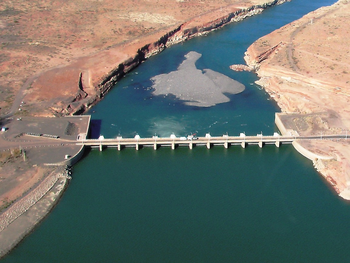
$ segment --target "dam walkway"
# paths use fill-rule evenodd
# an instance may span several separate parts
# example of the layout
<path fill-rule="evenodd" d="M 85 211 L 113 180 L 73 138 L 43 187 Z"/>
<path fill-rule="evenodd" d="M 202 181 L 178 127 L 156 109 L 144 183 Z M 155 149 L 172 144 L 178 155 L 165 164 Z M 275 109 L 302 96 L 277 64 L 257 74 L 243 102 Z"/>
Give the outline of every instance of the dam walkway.
<path fill-rule="evenodd" d="M 246 136 L 243 132 L 238 136 L 231 136 L 227 135 L 219 136 L 212 136 L 208 134 L 204 137 L 196 137 L 192 135 L 185 137 L 177 137 L 173 134 L 169 137 L 162 137 L 154 136 L 150 138 L 141 138 L 138 134 L 133 138 L 123 138 L 120 136 L 111 139 L 107 139 L 102 136 L 97 139 L 87 139 L 78 137 L 77 141 L 77 145 L 81 145 L 94 148 L 99 148 L 101 152 L 105 147 L 113 147 L 119 150 L 125 147 L 132 147 L 138 150 L 143 147 L 153 147 L 154 150 L 164 146 L 171 147 L 171 149 L 175 149 L 180 146 L 185 146 L 191 149 L 195 146 L 205 146 L 209 149 L 215 145 L 221 145 L 227 148 L 233 145 L 239 145 L 244 148 L 248 145 L 254 144 L 259 146 L 261 148 L 266 144 L 274 144 L 277 148 L 282 144 L 290 144 L 297 140 L 310 140 L 333 139 L 347 139 L 347 135 L 339 135 L 301 136 L 283 136 L 275 133 L 271 136 L 263 136 L 262 134 L 258 134 L 255 136 Z"/>

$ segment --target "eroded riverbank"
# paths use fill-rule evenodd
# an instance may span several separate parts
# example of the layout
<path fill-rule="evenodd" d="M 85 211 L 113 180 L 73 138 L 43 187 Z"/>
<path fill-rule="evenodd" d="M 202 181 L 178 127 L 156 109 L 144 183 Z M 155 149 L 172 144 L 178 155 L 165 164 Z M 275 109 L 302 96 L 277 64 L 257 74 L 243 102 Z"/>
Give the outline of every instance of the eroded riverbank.
<path fill-rule="evenodd" d="M 254 68 L 260 79 L 257 83 L 263 87 L 278 104 L 291 122 L 285 124 L 300 135 L 313 134 L 328 134 L 333 133 L 346 134 L 350 128 L 350 120 L 348 116 L 350 111 L 349 104 L 350 97 L 349 82 L 350 65 L 347 61 L 349 46 L 345 36 L 349 34 L 346 18 L 350 11 L 350 3 L 341 0 L 331 6 L 321 8 L 259 39 L 248 48 L 245 59 L 250 68 Z M 350 143 L 346 141 L 325 141 L 314 143 L 304 143 L 300 145 L 310 151 L 328 158 L 312 158 L 316 169 L 320 172 L 339 195 L 346 199 L 350 198 L 349 192 L 350 178 L 349 170 L 350 164 Z"/>
<path fill-rule="evenodd" d="M 301 221 L 305 221 L 305 214 L 301 213 L 297 215 L 296 212 L 299 211 L 296 207 L 303 203 L 307 203 L 304 200 L 317 199 L 314 204 L 322 203 L 322 207 L 327 207 L 322 197 L 329 192 L 324 193 L 324 192 L 316 190 L 316 194 L 307 192 L 310 191 L 315 191 L 313 187 L 308 188 L 310 185 L 306 184 L 304 191 L 297 191 L 304 187 L 302 182 L 307 176 L 303 177 L 299 176 L 296 185 L 291 185 L 291 181 L 290 178 L 284 179 L 283 174 L 271 173 L 271 170 L 275 171 L 281 169 L 280 164 L 289 156 L 287 155 L 277 154 L 279 165 L 275 166 L 272 165 L 278 161 L 272 160 L 267 166 L 265 162 L 259 163 L 261 166 L 256 170 L 250 174 L 245 172 L 243 176 L 237 178 L 241 171 L 232 172 L 232 159 L 236 162 L 243 163 L 244 158 L 239 154 L 232 156 L 233 158 L 228 158 L 226 163 L 230 163 L 229 167 L 230 168 L 219 174 L 215 171 L 222 171 L 222 154 L 226 154 L 226 150 L 216 155 L 214 154 L 210 156 L 209 153 L 204 153 L 208 161 L 206 162 L 205 169 L 201 168 L 202 166 L 203 159 L 197 158 L 192 159 L 193 156 L 181 155 L 170 164 L 166 163 L 174 157 L 171 153 L 167 155 L 163 156 L 164 152 L 160 152 L 155 160 L 160 164 L 164 165 L 165 169 L 153 174 L 156 175 L 152 180 L 146 180 L 144 174 L 144 170 L 138 168 L 143 167 L 143 165 L 135 166 L 134 163 L 135 160 L 141 161 L 141 158 L 144 158 L 144 165 L 148 163 L 147 158 L 150 157 L 146 154 L 135 154 L 132 159 L 127 151 L 120 155 L 117 155 L 117 158 L 125 158 L 121 163 L 130 168 L 134 171 L 125 175 L 120 173 L 111 175 L 107 172 L 114 170 L 116 165 L 116 156 L 115 151 L 111 152 L 105 151 L 103 155 L 95 152 L 90 160 L 93 165 L 86 168 L 85 170 L 81 171 L 84 174 L 94 174 L 88 179 L 85 177 L 78 183 L 79 185 L 72 194 L 76 196 L 63 205 L 72 209 L 68 214 L 73 217 L 68 217 L 64 216 L 62 220 L 58 220 L 53 223 L 60 230 L 54 233 L 55 229 L 51 225 L 46 228 L 50 229 L 48 237 L 49 243 L 55 243 L 51 246 L 56 248 L 60 247 L 69 246 L 59 250 L 60 252 L 66 256 L 76 253 L 84 242 L 75 242 L 75 240 L 69 238 L 62 242 L 59 238 L 65 236 L 62 232 L 62 230 L 70 229 L 66 232 L 71 232 L 69 225 L 73 224 L 73 230 L 81 227 L 82 233 L 77 235 L 72 234 L 71 236 L 76 236 L 80 235 L 85 239 L 92 236 L 95 241 L 100 239 L 98 234 L 91 232 L 95 231 L 101 233 L 109 233 L 116 236 L 126 238 L 119 243 L 114 240 L 107 244 L 116 244 L 116 246 L 107 246 L 107 248 L 101 248 L 97 249 L 98 245 L 94 246 L 89 245 L 90 248 L 100 252 L 111 247 L 113 247 L 113 250 L 109 250 L 110 253 L 95 253 L 95 255 L 115 255 L 118 246 L 125 243 L 132 232 L 127 231 L 125 235 L 120 235 L 120 232 L 114 232 L 109 230 L 115 230 L 116 225 L 115 222 L 119 223 L 118 225 L 123 229 L 122 223 L 130 222 L 131 227 L 129 231 L 135 230 L 137 232 L 148 229 L 145 225 L 145 220 L 148 221 L 150 213 L 147 212 L 151 211 L 154 212 L 154 204 L 159 204 L 158 193 L 157 195 L 153 195 L 155 189 L 161 192 L 176 192 L 182 188 L 183 184 L 171 184 L 166 180 L 169 176 L 169 169 L 174 170 L 174 182 L 176 183 L 179 176 L 183 176 L 192 181 L 194 187 L 198 187 L 198 182 L 202 182 L 209 177 L 214 177 L 213 183 L 203 188 L 204 192 L 208 189 L 217 188 L 219 193 L 218 203 L 217 208 L 222 206 L 222 202 L 228 200 L 233 201 L 237 201 L 236 207 L 229 205 L 225 211 L 232 213 L 232 217 L 218 216 L 222 214 L 215 213 L 208 213 L 214 215 L 213 219 L 218 217 L 223 218 L 228 218 L 227 223 L 232 224 L 237 224 L 237 221 L 243 220 L 245 223 L 237 227 L 233 226 L 228 232 L 227 228 L 227 224 L 222 224 L 223 228 L 223 232 L 231 237 L 238 237 L 237 241 L 243 241 L 238 238 L 241 237 L 249 244 L 249 240 L 257 240 L 257 247 L 261 247 L 259 238 L 254 238 L 256 235 L 251 238 L 247 239 L 247 233 L 241 232 L 237 235 L 233 234 L 234 229 L 249 229 L 253 230 L 252 232 L 256 233 L 256 224 L 262 222 L 256 218 L 258 217 L 259 219 L 268 218 L 268 227 L 262 223 L 261 225 L 261 229 L 266 229 L 266 232 L 260 236 L 266 237 L 271 233 L 282 233 L 280 237 L 284 237 L 279 240 L 285 240 L 286 232 L 292 230 L 288 227 L 295 227 Z M 136 216 L 129 217 L 129 220 L 124 220 L 120 217 L 131 212 L 131 216 L 135 212 L 139 212 L 140 210 L 134 209 L 136 204 L 132 203 L 131 210 L 129 205 L 121 206 L 119 202 L 126 199 L 141 201 L 140 205 L 135 207 L 143 208 L 148 202 L 144 202 L 150 193 L 154 196 L 155 198 L 154 202 L 149 202 L 152 204 L 150 210 L 146 209 Z M 94 223 L 87 228 L 80 223 L 86 218 L 91 217 L 90 209 L 91 207 L 98 208 L 98 216 L 102 215 L 103 210 L 108 210 L 109 214 L 105 217 L 93 218 Z M 201 234 L 204 228 L 210 232 L 198 239 L 199 241 L 208 239 L 211 243 L 213 239 L 212 229 L 217 229 L 217 225 L 208 224 L 208 227 L 198 227 L 197 221 L 195 219 L 195 229 L 199 230 L 197 233 Z M 188 210 L 192 210 L 193 208 L 204 207 L 207 212 L 208 210 L 205 204 L 209 203 L 202 200 L 210 201 L 215 200 L 206 195 L 202 195 L 206 198 L 197 198 L 197 195 L 189 195 L 198 201 L 198 205 L 193 205 L 189 204 Z M 108 200 L 108 204 L 112 203 L 117 204 L 119 208 L 126 208 L 126 211 L 119 214 L 120 210 L 118 209 L 113 209 L 113 211 L 101 207 L 101 200 Z M 136 191 L 134 187 L 127 188 L 123 187 L 130 184 L 130 179 L 138 176 L 141 175 L 143 182 L 139 184 L 140 188 Z M 160 232 L 170 236 L 168 231 L 159 231 L 160 224 L 158 224 L 151 233 L 149 231 L 146 235 L 148 245 L 149 244 L 154 242 L 149 242 L 149 237 L 154 238 L 151 240 L 157 240 L 154 235 Z M 190 187 L 189 192 L 184 194 L 184 199 L 175 198 L 168 200 L 172 205 L 172 200 L 180 200 L 179 208 L 182 208 L 184 204 L 188 204 L 188 194 L 194 190 Z M 195 163 L 197 169 L 189 169 L 187 174 L 184 175 L 178 172 L 178 165 L 179 161 L 187 167 L 191 168 Z M 169 222 L 168 220 L 164 220 L 164 215 L 178 215 L 177 210 L 171 211 L 168 213 L 164 213 L 164 209 L 159 209 L 160 213 L 159 215 L 160 223 Z M 276 206 L 276 203 L 280 204 L 277 210 L 281 213 L 272 218 L 271 217 L 271 211 L 268 205 L 270 203 Z M 185 245 L 184 252 L 197 251 L 192 246 L 197 243 L 190 239 Z M 116 182 L 120 177 L 125 178 L 125 184 L 115 183 L 109 192 L 105 191 L 107 186 L 111 186 L 111 182 Z M 217 181 L 224 182 L 221 179 L 228 176 L 233 180 L 230 184 L 223 183 L 222 186 L 217 186 Z M 255 205 L 249 211 L 241 210 L 245 206 L 250 199 Z M 101 225 L 103 225 L 110 220 L 112 227 L 105 232 L 101 230 Z M 284 180 L 283 184 L 272 187 L 271 183 L 282 178 Z M 285 193 L 289 191 L 298 192 L 298 194 L 295 199 L 290 197 Z M 96 174 L 102 174 L 105 176 L 111 176 L 103 180 L 96 181 Z M 241 190 L 248 185 L 254 189 L 254 191 L 247 193 Z M 96 194 L 100 193 L 105 194 L 106 199 L 98 198 L 94 195 L 91 195 L 92 191 Z M 184 242 L 176 242 L 180 239 L 174 240 L 172 234 L 171 236 L 174 243 L 171 249 L 178 248 L 175 246 Z M 116 192 L 121 193 L 119 198 L 111 199 L 111 195 Z M 40 251 L 40 253 L 47 254 L 51 252 L 49 248 L 45 251 L 34 249 L 30 251 Z M 146 198 L 140 198 L 139 194 L 135 197 L 135 193 L 139 193 L 145 191 Z M 231 194 L 233 198 L 223 195 L 222 197 L 223 189 L 227 189 L 227 193 Z M 249 215 L 244 220 L 237 218 L 238 215 L 247 214 Z M 174 234 L 176 235 L 178 229 L 185 228 L 182 224 L 178 228 L 174 227 L 168 229 L 176 230 Z M 182 217 L 182 213 L 178 218 L 178 222 L 182 222 L 189 216 Z M 300 237 L 305 237 L 305 230 L 309 231 L 311 229 L 307 228 L 299 232 L 302 233 Z M 311 253 L 309 249 L 305 250 L 305 244 L 295 243 L 299 244 L 300 248 Z M 331 229 L 335 236 L 339 236 L 337 230 L 332 227 Z M 204 172 L 200 175 L 194 171 L 198 169 L 203 169 Z M 145 182 L 150 182 L 152 188 L 145 188 Z M 200 218 L 205 220 L 208 218 L 208 214 L 204 213 Z M 282 251 L 282 249 L 276 249 L 276 246 L 270 246 L 273 251 Z M 151 173 L 156 165 L 150 165 L 148 169 Z M 79 260 L 84 260 L 87 253 L 83 255 L 79 255 Z M 268 174 L 261 175 L 261 170 L 268 170 Z M 98 172 L 94 173 L 92 171 L 94 167 L 99 167 Z M 88 203 L 88 209 L 81 207 L 81 205 L 87 203 Z M 252 224 L 249 226 L 246 225 L 247 220 L 252 220 Z M 188 232 L 188 228 L 187 231 L 179 232 L 178 237 Z M 289 238 L 286 247 L 286 248 L 290 247 L 289 244 L 293 243 Z M 256 160 L 262 157 L 258 153 L 253 160 Z M 250 169 L 251 163 L 247 162 L 245 168 Z M 297 204 L 293 202 L 300 198 L 303 201 Z M 170 187 L 168 191 L 164 191 L 163 185 Z M 100 167 L 102 161 L 105 161 L 106 167 Z M 178 250 L 174 255 L 188 255 L 185 253 L 178 253 Z M 207 243 L 204 247 L 209 251 L 212 246 L 205 246 L 209 244 Z M 165 249 L 156 249 L 156 252 L 163 251 L 169 251 Z M 150 256 L 159 255 L 159 253 L 153 253 L 149 252 Z M 219 250 L 223 252 L 228 251 L 227 246 L 225 245 L 225 249 Z M 268 248 L 264 246 L 263 252 L 264 256 Z M 214 244 L 228 244 L 225 242 L 215 242 Z M 253 174 L 259 174 L 259 178 L 252 177 Z M 165 180 L 164 184 L 159 184 L 160 179 Z M 83 235 L 87 233 L 86 229 L 91 230 L 86 237 Z M 130 245 L 130 248 L 137 247 L 142 249 L 143 247 Z M 172 206 L 166 205 L 164 207 L 160 206 L 160 208 L 169 208 Z M 85 212 L 89 212 L 88 216 L 81 216 Z M 234 253 L 238 253 L 243 250 L 239 248 Z M 302 166 L 297 161 L 294 166 Z M 217 165 L 217 169 L 213 169 L 213 163 Z M 311 217 L 319 217 L 318 213 L 314 213 L 318 216 L 311 215 Z M 125 198 L 125 194 L 130 194 L 129 198 Z M 229 186 L 234 187 L 234 191 L 228 188 Z M 98 242 L 104 247 L 105 242 Z M 146 214 L 145 218 L 141 217 L 144 212 Z M 74 221 L 79 221 L 77 225 L 74 225 Z M 53 235 L 57 238 L 55 240 L 51 239 Z M 301 238 L 297 238 L 294 240 L 306 240 Z M 289 222 L 292 226 L 285 227 Z M 161 238 L 163 244 L 168 243 L 163 241 L 165 239 Z M 215 255 L 219 254 L 216 249 L 214 253 Z M 262 255 L 258 253 L 254 254 L 260 257 Z M 244 198 L 239 193 L 238 195 L 240 189 Z M 313 244 L 315 242 L 306 242 L 309 244 Z M 298 176 L 298 171 L 293 170 Z M 274 192 L 274 190 L 278 189 L 281 191 Z M 138 238 L 133 238 L 133 235 L 132 240 L 138 240 Z M 84 252 L 88 251 L 92 253 L 91 250 L 84 250 Z M 180 186 L 174 189 L 174 185 Z M 121 187 L 116 191 L 115 187 Z M 194 180 L 193 176 L 199 178 Z M 84 182 L 88 185 L 82 186 Z M 264 153 L 264 157 L 269 155 Z M 213 161 L 213 157 L 215 157 L 216 161 Z M 262 196 L 271 198 L 261 198 Z M 214 207 L 214 212 L 218 211 Z M 103 219 L 104 224 L 100 224 Z M 240 243 L 242 242 L 234 242 L 234 244 Z M 148 251 L 152 251 L 154 250 L 145 249 Z M 188 240 L 186 235 L 186 240 L 180 240 L 183 241 Z M 95 162 L 91 161 L 96 158 Z M 164 161 L 167 165 L 162 164 Z M 88 254 L 89 257 L 94 255 Z M 216 125 L 213 121 L 212 125 Z M 250 150 L 255 151 L 256 149 L 251 149 Z M 237 159 L 240 155 L 241 159 Z M 185 199 L 185 203 L 181 201 Z M 112 211 L 114 215 L 110 215 Z M 210 224 L 212 220 L 208 220 Z M 293 230 L 297 230 L 296 228 L 292 228 Z M 22 253 L 20 251 L 17 256 Z M 132 253 L 130 254 L 134 255 L 137 253 Z M 64 242 L 69 239 L 69 242 Z M 334 243 L 333 238 L 331 243 Z M 251 251 L 248 252 L 251 256 Z M 263 211 L 267 212 L 265 215 Z M 64 250 L 65 254 L 61 252 Z M 144 259 L 147 257 L 140 257 Z M 320 229 L 324 229 L 322 226 Z M 261 242 L 265 244 L 267 242 Z M 122 253 L 124 251 L 118 251 Z M 163 157 L 163 159 L 158 159 Z M 135 221 L 135 219 L 140 221 Z M 41 240 L 46 240 L 45 238 Z"/>
<path fill-rule="evenodd" d="M 159 53 L 167 47 L 187 40 L 194 37 L 204 35 L 228 23 L 242 20 L 247 17 L 261 13 L 264 9 L 285 2 L 276 0 L 270 2 L 258 1 L 241 4 L 230 5 L 223 8 L 212 10 L 182 24 L 169 32 L 165 32 L 171 27 L 161 30 L 126 44 L 112 46 L 102 51 L 94 50 L 90 55 L 81 57 L 74 55 L 72 61 L 67 58 L 65 62 L 71 62 L 63 66 L 58 66 L 63 61 L 54 59 L 48 59 L 48 63 L 45 67 L 54 67 L 50 70 L 40 73 L 39 64 L 35 70 L 30 69 L 37 74 L 25 82 L 14 101 L 10 114 L 16 114 L 19 120 L 22 116 L 30 115 L 45 116 L 58 116 L 83 113 L 103 98 L 113 85 L 121 78 L 149 57 Z M 31 231 L 29 225 L 33 227 L 41 220 L 38 219 L 33 221 L 29 220 L 25 228 L 14 233 L 12 241 L 4 242 L 5 248 L 1 254 L 5 253 Z M 10 224 L 1 231 L 1 237 L 6 238 L 11 228 Z M 21 213 L 15 221 L 25 220 L 25 213 Z M 40 211 L 42 219 L 50 209 Z M 32 68 L 32 58 L 28 58 L 26 63 Z M 41 42 L 32 44 L 40 48 Z M 13 206 L 22 206 L 17 201 Z M 51 207 L 58 200 L 51 201 Z M 47 198 L 48 194 L 42 196 L 43 200 Z M 11 206 L 4 214 L 11 210 Z M 81 51 L 80 56 L 85 54 Z M 17 76 L 28 76 L 25 74 Z"/>

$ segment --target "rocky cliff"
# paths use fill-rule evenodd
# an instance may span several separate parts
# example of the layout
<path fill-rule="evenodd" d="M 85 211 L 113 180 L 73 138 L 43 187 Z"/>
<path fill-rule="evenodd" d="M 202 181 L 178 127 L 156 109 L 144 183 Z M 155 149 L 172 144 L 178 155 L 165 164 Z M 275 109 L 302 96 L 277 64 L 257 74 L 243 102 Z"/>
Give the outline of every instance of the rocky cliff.
<path fill-rule="evenodd" d="M 285 2 L 288 0 L 275 0 L 261 5 L 257 5 L 244 9 L 239 9 L 224 16 L 199 26 L 191 26 L 191 21 L 182 24 L 173 30 L 169 32 L 157 40 L 156 42 L 148 44 L 140 48 L 134 56 L 126 60 L 103 77 L 96 86 L 96 96 L 93 97 L 89 96 L 82 98 L 78 104 L 76 98 L 74 105 L 71 103 L 61 112 L 65 115 L 72 115 L 81 114 L 101 100 L 110 89 L 126 74 L 135 68 L 150 57 L 159 53 L 169 46 L 180 43 L 195 37 L 205 35 L 212 31 L 220 28 L 229 23 L 240 21 L 246 18 L 260 13 L 265 9 Z"/>

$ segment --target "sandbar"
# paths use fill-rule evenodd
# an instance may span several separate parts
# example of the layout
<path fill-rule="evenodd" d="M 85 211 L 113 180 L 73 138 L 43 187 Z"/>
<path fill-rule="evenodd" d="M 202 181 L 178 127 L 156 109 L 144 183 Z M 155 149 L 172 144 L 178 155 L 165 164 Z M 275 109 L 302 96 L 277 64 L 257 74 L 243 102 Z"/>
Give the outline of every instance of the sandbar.
<path fill-rule="evenodd" d="M 229 102 L 230 98 L 226 94 L 237 94 L 243 92 L 245 88 L 243 84 L 220 73 L 209 69 L 201 70 L 197 68 L 195 63 L 202 55 L 194 51 L 191 51 L 185 55 L 185 60 L 180 65 L 177 70 L 166 74 L 157 75 L 151 79 L 153 82 L 153 95 L 165 95 L 172 94 L 178 99 L 182 101 L 187 105 L 201 107 L 209 107 L 221 103 Z"/>

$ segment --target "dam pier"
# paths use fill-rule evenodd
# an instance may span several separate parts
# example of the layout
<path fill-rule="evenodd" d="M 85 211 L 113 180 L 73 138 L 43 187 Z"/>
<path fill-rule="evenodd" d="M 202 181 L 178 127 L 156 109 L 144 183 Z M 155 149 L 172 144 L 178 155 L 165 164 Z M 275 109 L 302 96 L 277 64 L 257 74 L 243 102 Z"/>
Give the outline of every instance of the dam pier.
<path fill-rule="evenodd" d="M 246 135 L 245 132 L 238 133 L 235 137 L 226 133 L 220 136 L 213 136 L 209 133 L 199 136 L 192 134 L 183 137 L 177 136 L 173 133 L 168 137 L 151 136 L 147 138 L 143 138 L 137 134 L 131 138 L 125 138 L 120 135 L 112 138 L 106 138 L 101 135 L 96 139 L 89 138 L 91 117 L 89 115 L 69 117 L 57 119 L 45 119 L 41 118 L 25 117 L 20 120 L 13 121 L 8 127 L 6 131 L 1 132 L 0 142 L 0 150 L 4 150 L 8 151 L 12 148 L 16 147 L 34 153 L 30 156 L 34 162 L 55 166 L 62 165 L 73 165 L 80 160 L 85 148 L 96 148 L 102 151 L 106 148 L 116 148 L 120 151 L 124 148 L 131 148 L 138 150 L 144 147 L 149 147 L 155 150 L 161 147 L 169 147 L 174 150 L 179 147 L 187 147 L 191 149 L 198 146 L 203 146 L 209 149 L 215 146 L 227 148 L 234 146 L 241 146 L 243 149 L 249 145 L 257 145 L 261 148 L 265 145 L 275 145 L 277 148 L 284 144 L 292 144 L 296 150 L 309 159 L 324 158 L 304 148 L 301 144 L 302 141 L 313 140 L 335 140 L 348 139 L 347 130 L 342 134 L 325 134 L 301 135 L 289 124 L 294 116 L 283 116 L 283 121 L 277 113 L 275 121 L 277 129 L 281 132 L 275 132 L 271 135 L 263 135 L 262 132 L 254 135 Z"/>
<path fill-rule="evenodd" d="M 205 146 L 209 149 L 215 145 L 221 145 L 227 148 L 233 145 L 240 145 L 243 149 L 249 144 L 257 144 L 261 148 L 265 144 L 275 144 L 277 148 L 282 143 L 292 143 L 295 139 L 295 137 L 287 136 L 282 136 L 276 133 L 272 136 L 263 136 L 262 134 L 258 134 L 255 136 L 247 136 L 243 133 L 238 136 L 232 136 L 226 135 L 220 136 L 212 136 L 208 133 L 203 137 L 196 137 L 192 135 L 185 137 L 177 137 L 173 134 L 168 137 L 163 137 L 153 136 L 150 138 L 141 138 L 138 134 L 133 138 L 124 138 L 120 136 L 112 139 L 106 139 L 102 136 L 97 139 L 78 139 L 77 144 L 94 148 L 99 148 L 101 152 L 105 147 L 113 147 L 119 150 L 125 147 L 132 147 L 138 150 L 143 147 L 153 147 L 154 151 L 161 147 L 171 147 L 174 151 L 177 147 L 184 146 L 192 149 L 196 146 Z"/>
<path fill-rule="evenodd" d="M 120 151 L 122 148 L 129 147 L 135 148 L 137 151 L 143 147 L 153 147 L 154 151 L 161 147 L 171 147 L 174 151 L 177 147 L 184 146 L 192 149 L 196 146 L 204 146 L 209 149 L 213 146 L 221 145 L 225 148 L 235 145 L 240 145 L 243 149 L 248 145 L 257 145 L 261 148 L 266 144 L 274 144 L 277 148 L 282 144 L 291 144 L 297 140 L 341 139 L 345 137 L 344 135 L 334 135 L 312 136 L 286 136 L 275 133 L 271 136 L 265 136 L 261 134 L 257 134 L 256 136 L 246 136 L 243 132 L 238 136 L 231 136 L 227 135 L 217 136 L 212 136 L 208 133 L 203 137 L 196 137 L 192 135 L 185 137 L 177 137 L 173 134 L 169 137 L 162 137 L 154 136 L 150 138 L 141 138 L 138 134 L 133 138 L 124 138 L 120 136 L 111 139 L 107 139 L 101 136 L 97 139 L 78 138 L 77 145 L 81 145 L 86 147 L 97 148 L 101 151 L 105 148 L 110 147 L 116 148 Z"/>

